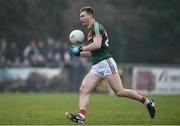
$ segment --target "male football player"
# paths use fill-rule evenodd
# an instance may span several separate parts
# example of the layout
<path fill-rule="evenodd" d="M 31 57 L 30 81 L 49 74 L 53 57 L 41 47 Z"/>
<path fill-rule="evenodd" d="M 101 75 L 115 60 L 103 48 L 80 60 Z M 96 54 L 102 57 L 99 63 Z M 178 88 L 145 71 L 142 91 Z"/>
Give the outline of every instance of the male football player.
<path fill-rule="evenodd" d="M 119 76 L 116 63 L 110 54 L 109 49 L 109 42 L 107 33 L 104 27 L 99 23 L 95 20 L 95 15 L 94 10 L 90 7 L 83 7 L 80 11 L 80 22 L 85 26 L 88 28 L 88 45 L 86 46 L 82 46 L 74 45 L 69 48 L 69 54 L 73 56 L 89 57 L 90 55 L 92 58 L 92 67 L 90 71 L 84 78 L 81 85 L 80 90 L 79 109 L 79 113 L 77 114 L 73 114 L 69 112 L 64 113 L 70 120 L 83 124 L 85 123 L 85 119 L 88 103 L 89 105 L 89 95 L 92 89 L 93 89 L 104 79 L 106 80 L 116 95 L 120 97 L 125 97 L 139 101 L 144 104 L 147 108 L 151 118 L 154 118 L 156 111 L 154 101 L 141 95 L 135 91 L 134 90 L 126 89 L 122 86 L 122 82 L 120 76 Z"/>

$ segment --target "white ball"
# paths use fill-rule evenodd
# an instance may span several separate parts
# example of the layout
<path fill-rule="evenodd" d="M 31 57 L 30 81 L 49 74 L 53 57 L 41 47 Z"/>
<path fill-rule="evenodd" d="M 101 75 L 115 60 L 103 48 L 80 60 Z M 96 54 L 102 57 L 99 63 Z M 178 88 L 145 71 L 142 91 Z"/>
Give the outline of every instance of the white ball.
<path fill-rule="evenodd" d="M 69 36 L 70 42 L 74 44 L 75 43 L 79 43 L 83 42 L 84 38 L 84 33 L 80 30 L 73 30 L 70 34 Z"/>

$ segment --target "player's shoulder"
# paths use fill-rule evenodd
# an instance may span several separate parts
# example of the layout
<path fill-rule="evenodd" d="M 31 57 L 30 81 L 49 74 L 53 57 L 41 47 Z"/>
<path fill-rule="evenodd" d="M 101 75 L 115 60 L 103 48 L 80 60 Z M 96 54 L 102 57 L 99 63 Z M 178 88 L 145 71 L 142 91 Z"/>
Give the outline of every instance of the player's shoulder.
<path fill-rule="evenodd" d="M 95 27 L 104 28 L 104 26 L 100 23 L 96 21 L 94 25 Z"/>
<path fill-rule="evenodd" d="M 104 26 L 100 23 L 96 21 L 94 24 L 94 26 L 93 30 L 96 31 L 100 31 L 100 32 L 104 31 Z"/>

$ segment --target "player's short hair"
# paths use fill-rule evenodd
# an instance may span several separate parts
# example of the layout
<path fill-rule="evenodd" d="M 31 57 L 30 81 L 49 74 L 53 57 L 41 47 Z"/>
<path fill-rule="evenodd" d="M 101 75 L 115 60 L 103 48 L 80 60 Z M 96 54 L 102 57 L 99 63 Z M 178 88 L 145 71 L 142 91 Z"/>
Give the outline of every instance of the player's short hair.
<path fill-rule="evenodd" d="M 95 13 L 92 7 L 86 6 L 88 7 L 83 7 L 80 9 L 80 13 L 81 12 L 85 11 L 87 14 L 91 14 L 94 19 L 95 17 Z"/>

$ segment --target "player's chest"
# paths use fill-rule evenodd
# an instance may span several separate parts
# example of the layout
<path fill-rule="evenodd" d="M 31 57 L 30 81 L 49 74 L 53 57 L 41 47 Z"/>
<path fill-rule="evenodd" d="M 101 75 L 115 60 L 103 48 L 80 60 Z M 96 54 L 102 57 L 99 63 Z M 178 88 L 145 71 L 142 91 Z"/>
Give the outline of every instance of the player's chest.
<path fill-rule="evenodd" d="M 87 41 L 89 44 L 93 42 L 93 33 L 90 31 L 89 30 L 87 37 Z"/>

